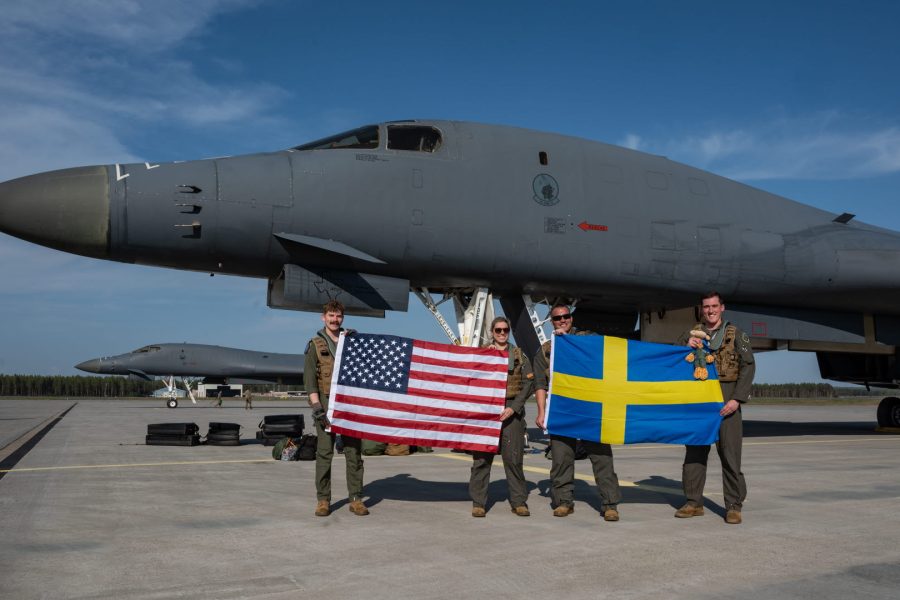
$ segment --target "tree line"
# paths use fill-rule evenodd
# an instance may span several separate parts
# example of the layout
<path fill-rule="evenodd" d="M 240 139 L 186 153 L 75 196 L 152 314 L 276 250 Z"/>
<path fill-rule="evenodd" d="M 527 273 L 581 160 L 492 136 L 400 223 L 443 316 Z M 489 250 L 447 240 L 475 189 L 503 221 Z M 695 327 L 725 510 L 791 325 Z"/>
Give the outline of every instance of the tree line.
<path fill-rule="evenodd" d="M 38 396 L 87 397 L 126 397 L 147 396 L 164 385 L 161 381 L 149 381 L 133 378 L 114 376 L 99 377 L 95 376 L 56 376 L 34 375 L 0 375 L 0 396 Z"/>
<path fill-rule="evenodd" d="M 147 396 L 165 385 L 160 381 L 148 381 L 141 379 L 116 376 L 56 376 L 34 375 L 0 375 L 0 396 L 52 396 L 75 397 L 134 397 Z M 759 398 L 827 398 L 857 396 L 876 396 L 884 394 L 876 390 L 869 391 L 862 387 L 842 387 L 838 388 L 826 383 L 794 383 L 790 384 L 752 384 L 752 396 Z M 264 393 L 270 391 L 285 391 L 303 388 L 298 386 L 256 384 L 248 387 L 255 393 Z"/>
<path fill-rule="evenodd" d="M 870 391 L 862 387 L 841 387 L 837 388 L 830 384 L 824 383 L 793 383 L 789 384 L 753 384 L 751 396 L 758 398 L 825 398 L 867 396 L 876 396 L 883 395 L 883 391 L 874 390 Z"/>

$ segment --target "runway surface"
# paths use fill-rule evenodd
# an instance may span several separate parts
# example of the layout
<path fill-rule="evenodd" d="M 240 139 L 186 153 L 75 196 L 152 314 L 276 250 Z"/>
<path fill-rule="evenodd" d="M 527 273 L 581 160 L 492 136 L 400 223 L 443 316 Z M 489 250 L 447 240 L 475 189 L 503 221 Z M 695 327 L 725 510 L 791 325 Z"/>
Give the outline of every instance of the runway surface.
<path fill-rule="evenodd" d="M 576 462 L 576 513 L 555 519 L 548 504 L 549 462 L 541 453 L 525 456 L 532 517 L 520 518 L 509 512 L 500 460 L 495 460 L 488 517 L 473 519 L 467 489 L 471 457 L 442 450 L 403 457 L 365 458 L 366 501 L 373 514 L 359 518 L 347 510 L 343 457 L 334 460 L 334 512 L 329 518 L 315 518 L 314 462 L 279 462 L 252 439 L 262 415 L 298 412 L 309 413 L 298 402 L 258 402 L 247 412 L 240 400 L 226 400 L 223 409 L 203 404 L 168 410 L 160 400 L 6 400 L 0 405 L 0 598 L 45 598 L 368 598 L 691 598 L 896 598 L 900 584 L 900 474 L 900 435 L 875 433 L 875 406 L 746 406 L 744 469 L 749 489 L 742 526 L 725 525 L 718 458 L 711 452 L 706 516 L 683 520 L 672 518 L 682 500 L 680 482 L 683 447 L 659 445 L 617 446 L 613 453 L 624 496 L 619 523 L 603 522 L 587 461 Z M 160 447 L 143 445 L 148 422 L 195 421 L 204 434 L 210 421 L 239 422 L 246 443 L 238 447 Z"/>

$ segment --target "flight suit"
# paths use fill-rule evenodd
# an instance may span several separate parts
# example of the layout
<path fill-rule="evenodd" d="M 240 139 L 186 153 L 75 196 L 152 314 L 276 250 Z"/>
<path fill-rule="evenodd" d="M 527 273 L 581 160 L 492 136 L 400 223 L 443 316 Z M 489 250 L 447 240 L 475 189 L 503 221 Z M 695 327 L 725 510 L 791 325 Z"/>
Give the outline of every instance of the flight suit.
<path fill-rule="evenodd" d="M 554 506 L 572 506 L 574 501 L 575 452 L 577 440 L 574 438 L 550 434 L 551 459 L 551 498 Z M 616 509 L 621 497 L 617 474 L 615 473 L 612 449 L 609 444 L 582 440 L 582 445 L 592 465 L 593 474 L 604 509 Z M 550 340 L 541 347 L 534 360 L 535 382 L 535 389 L 549 390 L 550 354 Z M 579 331 L 573 327 L 568 335 L 597 335 L 587 331 Z"/>
<path fill-rule="evenodd" d="M 534 379 L 531 363 L 522 351 L 510 343 L 506 398 L 506 407 L 513 410 L 513 415 L 503 422 L 500 435 L 499 450 L 502 457 L 506 478 L 510 505 L 514 509 L 519 506 L 526 506 L 528 493 L 523 466 L 525 423 L 525 401 L 533 392 Z M 473 463 L 470 476 L 469 491 L 474 506 L 484 507 L 487 500 L 491 468 L 495 453 L 473 452 Z"/>
<path fill-rule="evenodd" d="M 323 407 L 327 412 L 332 371 L 334 366 L 336 346 L 323 327 L 309 343 L 306 349 L 304 371 L 304 383 L 307 393 L 317 392 Z M 317 500 L 331 500 L 331 467 L 334 454 L 335 434 L 326 432 L 317 420 L 315 424 L 317 437 L 315 475 Z M 343 435 L 347 487 L 350 500 L 361 499 L 362 495 L 364 469 L 361 451 L 361 439 Z"/>
<path fill-rule="evenodd" d="M 730 323 L 724 322 L 714 331 L 699 323 L 694 329 L 700 329 L 711 336 L 710 348 L 715 357 L 716 367 L 724 402 L 734 399 L 742 404 L 749 400 L 755 369 L 755 363 L 748 335 Z M 719 431 L 719 440 L 715 443 L 722 466 L 723 490 L 726 510 L 741 511 L 747 492 L 745 478 L 741 470 L 742 436 L 742 414 L 740 409 L 723 418 Z M 689 505 L 703 507 L 703 497 L 710 446 L 706 445 L 699 446 L 687 445 L 682 476 L 683 490 Z M 691 333 L 687 332 L 679 339 L 678 345 L 687 345 Z"/>

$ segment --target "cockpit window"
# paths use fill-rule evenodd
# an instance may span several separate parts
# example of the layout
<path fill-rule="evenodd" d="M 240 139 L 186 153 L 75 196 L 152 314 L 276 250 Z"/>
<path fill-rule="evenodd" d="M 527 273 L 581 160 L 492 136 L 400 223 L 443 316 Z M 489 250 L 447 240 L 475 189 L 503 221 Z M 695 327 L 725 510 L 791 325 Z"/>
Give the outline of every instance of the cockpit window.
<path fill-rule="evenodd" d="M 379 143 L 379 130 L 377 125 L 372 125 L 339 134 L 295 147 L 294 150 L 300 150 L 345 149 L 374 149 L 378 147 Z"/>
<path fill-rule="evenodd" d="M 140 348 L 132 352 L 133 354 L 142 353 L 155 352 L 160 350 L 160 346 L 147 346 Z"/>
<path fill-rule="evenodd" d="M 436 129 L 432 127 L 422 126 L 388 126 L 388 148 L 395 150 L 417 151 L 433 153 L 441 146 L 442 140 L 440 132 Z"/>

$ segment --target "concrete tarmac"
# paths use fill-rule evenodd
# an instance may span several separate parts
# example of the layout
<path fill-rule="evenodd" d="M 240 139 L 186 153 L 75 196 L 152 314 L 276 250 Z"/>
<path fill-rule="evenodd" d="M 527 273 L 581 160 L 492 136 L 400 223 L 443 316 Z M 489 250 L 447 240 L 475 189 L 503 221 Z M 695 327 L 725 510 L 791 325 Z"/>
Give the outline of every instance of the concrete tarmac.
<path fill-rule="evenodd" d="M 204 401 L 169 411 L 158 399 L 134 400 L 0 400 L 0 598 L 265 599 L 574 598 L 716 598 L 896 598 L 900 589 L 900 435 L 875 433 L 875 406 L 746 406 L 744 469 L 749 489 L 742 526 L 724 524 L 719 463 L 711 452 L 706 516 L 681 520 L 672 517 L 682 500 L 680 482 L 683 447 L 660 445 L 616 446 L 615 466 L 623 488 L 620 523 L 604 523 L 587 461 L 576 462 L 576 511 L 566 518 L 553 518 L 548 501 L 549 463 L 541 453 L 525 456 L 532 516 L 524 519 L 509 512 L 499 456 L 495 463 L 487 518 L 471 518 L 467 487 L 471 457 L 438 449 L 431 454 L 364 459 L 368 517 L 353 516 L 346 505 L 343 457 L 335 457 L 333 515 L 315 518 L 314 462 L 278 462 L 253 437 L 262 415 L 309 411 L 296 402 L 255 402 L 253 411 L 244 411 L 242 400 L 226 399 L 223 409 Z M 163 447 L 143 445 L 147 423 L 195 421 L 205 434 L 209 421 L 241 422 L 244 444 L 238 447 Z"/>

